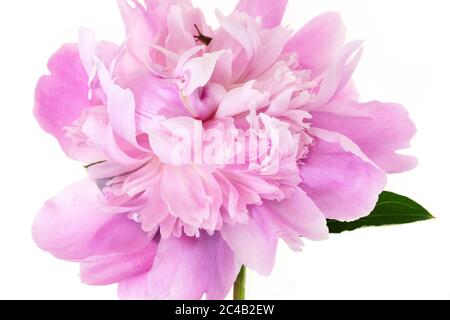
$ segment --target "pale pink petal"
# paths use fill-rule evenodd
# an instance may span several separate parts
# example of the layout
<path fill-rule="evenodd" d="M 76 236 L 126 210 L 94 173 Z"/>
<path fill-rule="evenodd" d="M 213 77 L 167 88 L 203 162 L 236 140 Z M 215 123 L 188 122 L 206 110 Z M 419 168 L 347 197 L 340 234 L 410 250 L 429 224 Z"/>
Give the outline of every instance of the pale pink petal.
<path fill-rule="evenodd" d="M 230 68 L 227 72 L 230 76 L 230 83 L 225 84 L 221 82 L 220 83 L 227 86 L 236 81 L 245 72 L 247 64 L 251 61 L 254 53 L 251 43 L 246 43 L 249 41 L 253 41 L 251 37 L 248 37 L 248 33 L 243 26 L 239 26 L 239 22 L 233 21 L 229 18 L 224 17 L 219 11 L 217 14 L 222 27 L 218 30 L 216 32 L 209 46 L 211 52 L 220 51 L 227 51 L 232 52 L 230 64 L 231 64 Z M 213 75 L 214 82 L 216 80 L 214 75 Z M 225 61 L 223 55 L 222 60 Z"/>
<path fill-rule="evenodd" d="M 277 226 L 273 224 L 273 221 L 271 216 L 263 206 L 251 206 L 249 209 L 251 213 L 248 223 L 244 224 L 234 224 L 236 225 L 225 224 L 220 231 L 222 236 L 241 263 L 263 275 L 269 275 L 274 267 L 278 241 L 279 237 Z"/>
<path fill-rule="evenodd" d="M 289 108 L 293 93 L 296 89 L 292 87 L 287 89 L 281 93 L 274 99 L 271 102 L 271 104 L 269 108 L 266 112 L 267 114 L 277 116 L 281 116 L 287 113 L 287 112 Z"/>
<path fill-rule="evenodd" d="M 161 196 L 167 204 L 172 215 L 180 218 L 186 223 L 194 225 L 198 225 L 208 218 L 210 213 L 210 206 L 212 199 L 206 193 L 204 186 L 200 177 L 192 166 L 166 166 L 161 178 Z"/>
<path fill-rule="evenodd" d="M 291 198 L 281 201 L 266 201 L 261 205 L 255 205 L 250 207 L 251 216 L 248 223 L 231 225 L 224 225 L 221 231 L 222 236 L 236 255 L 237 259 L 245 265 L 264 275 L 270 274 L 274 266 L 277 246 L 280 237 L 284 239 L 294 250 L 300 250 L 303 244 L 300 238 L 301 236 L 314 240 L 322 240 L 328 238 L 328 230 L 325 217 L 304 191 L 297 189 Z"/>
<path fill-rule="evenodd" d="M 34 113 L 42 128 L 56 137 L 64 151 L 70 152 L 70 141 L 65 135 L 64 127 L 70 126 L 80 117 L 83 110 L 88 107 L 91 103 L 88 98 L 88 77 L 81 62 L 77 45 L 73 44 L 66 44 L 53 55 L 48 64 L 50 75 L 41 78 L 36 88 Z"/>
<path fill-rule="evenodd" d="M 368 159 L 352 141 L 331 132 L 322 132 L 321 138 L 316 137 L 314 146 L 310 151 L 304 165 L 300 169 L 300 174 L 303 180 L 301 187 L 322 211 L 326 217 L 344 221 L 351 221 L 370 214 L 376 204 L 379 195 L 384 189 L 386 182 L 386 174 Z"/>
<path fill-rule="evenodd" d="M 310 199 L 304 191 L 298 188 L 291 198 L 279 202 L 273 201 L 268 201 L 262 206 L 272 211 L 272 216 L 275 222 L 285 234 L 292 236 L 293 240 L 294 240 L 300 236 L 316 241 L 328 239 L 328 230 L 326 220 L 323 214 L 313 201 Z"/>
<path fill-rule="evenodd" d="M 232 90 L 227 93 L 220 104 L 214 118 L 218 119 L 238 115 L 242 113 L 246 113 L 252 110 L 265 105 L 268 100 L 268 94 L 263 93 L 253 88 L 254 82 L 248 82 L 243 86 Z"/>
<path fill-rule="evenodd" d="M 127 36 L 127 49 L 131 54 L 142 62 L 147 62 L 149 59 L 149 51 L 153 41 L 155 32 L 156 32 L 155 27 L 151 26 L 147 18 L 145 8 L 136 1 L 133 1 L 134 7 L 131 6 L 127 0 L 117 0 L 121 14 L 125 24 Z"/>
<path fill-rule="evenodd" d="M 368 157 L 388 173 L 396 173 L 406 171 L 414 168 L 417 164 L 416 158 L 396 153 L 396 151 L 410 147 L 410 141 L 415 134 L 416 130 L 414 123 L 411 121 L 407 111 L 401 105 L 390 103 L 381 103 L 376 101 L 368 103 L 362 104 L 348 100 L 336 100 L 312 113 L 312 124 L 316 127 L 341 133 L 355 142 Z"/>
<path fill-rule="evenodd" d="M 195 39 L 192 35 L 199 35 L 199 31 L 202 35 L 212 37 L 214 32 L 206 23 L 202 11 L 197 8 L 193 8 L 190 1 L 173 1 L 178 3 L 170 7 L 167 17 L 167 21 L 168 35 L 164 42 L 164 47 L 173 52 L 180 55 L 199 44 L 201 44 L 201 42 Z"/>
<path fill-rule="evenodd" d="M 334 12 L 327 12 L 315 18 L 307 24 L 295 34 L 287 44 L 285 48 L 285 52 L 297 52 L 300 65 L 304 68 L 312 71 L 313 78 L 319 75 L 334 63 L 345 41 L 345 28 L 339 14 Z"/>
<path fill-rule="evenodd" d="M 106 107 L 96 108 L 96 113 L 87 118 L 81 127 L 81 132 L 88 138 L 90 145 L 108 157 L 106 160 L 111 160 L 114 163 L 119 163 L 127 167 L 132 167 L 137 164 L 145 162 L 145 159 L 142 159 L 143 153 L 132 146 L 114 133 L 112 126 L 106 114 Z M 99 161 L 105 160 L 106 159 L 99 159 Z"/>
<path fill-rule="evenodd" d="M 227 88 L 231 83 L 232 74 L 233 70 L 232 63 L 233 65 L 233 53 L 231 49 L 220 50 L 221 53 L 215 66 L 214 72 L 211 77 L 211 84 L 219 84 Z"/>
<path fill-rule="evenodd" d="M 132 146 L 137 147 L 136 134 L 136 125 L 135 112 L 136 106 L 133 92 L 129 89 L 124 89 L 114 83 L 108 70 L 103 65 L 99 71 L 99 77 L 103 91 L 106 96 L 107 110 L 109 119 L 113 132 L 127 142 Z"/>
<path fill-rule="evenodd" d="M 270 180 L 264 180 L 264 176 L 255 176 L 250 173 L 246 174 L 245 173 L 229 171 L 230 172 L 223 172 L 224 176 L 236 186 L 240 190 L 247 189 L 251 192 L 253 192 L 262 197 L 271 200 L 278 197 L 282 196 L 279 186 L 275 184 L 270 183 Z"/>
<path fill-rule="evenodd" d="M 291 35 L 291 31 L 286 29 L 282 27 L 278 27 L 271 30 L 267 30 L 263 31 L 260 35 L 261 46 L 249 65 L 247 70 L 245 74 L 240 77 L 241 82 L 243 79 L 248 80 L 259 78 L 258 77 L 266 71 L 279 59 L 282 52 Z"/>
<path fill-rule="evenodd" d="M 214 48 L 215 42 L 225 42 L 224 40 L 229 41 L 230 39 L 234 39 L 240 45 L 236 46 L 235 44 L 229 47 L 221 47 L 224 49 L 230 49 L 236 54 L 235 50 L 239 50 L 243 48 L 247 57 L 247 62 L 252 58 L 260 45 L 260 40 L 257 33 L 255 31 L 256 27 L 254 21 L 248 20 L 246 24 L 242 23 L 242 19 L 234 15 L 230 17 L 225 17 L 220 11 L 216 10 L 216 15 L 219 21 L 221 28 L 218 32 L 219 36 L 218 39 L 213 39 L 212 48 Z M 223 39 L 221 39 L 220 34 L 222 34 Z M 248 24 L 252 27 L 250 31 L 250 28 Z M 220 46 L 220 43 L 216 44 Z M 240 67 L 243 68 L 242 64 Z M 215 51 L 219 50 L 214 49 Z"/>
<path fill-rule="evenodd" d="M 208 219 L 205 220 L 201 227 L 206 230 L 213 231 L 221 228 L 221 222 L 220 211 L 223 201 L 222 191 L 219 184 L 215 178 L 212 174 L 205 170 L 198 170 L 198 174 L 202 182 L 203 186 L 208 197 L 210 201 L 209 208 L 210 213 Z"/>
<path fill-rule="evenodd" d="M 203 132 L 202 122 L 190 117 L 178 117 L 167 119 L 160 117 L 154 117 L 149 129 L 149 140 L 153 153 L 156 154 L 161 162 L 172 165 L 181 165 L 194 163 L 199 154 L 198 149 L 194 151 L 194 147 L 196 143 L 195 139 L 200 139 L 196 141 L 201 141 Z"/>
<path fill-rule="evenodd" d="M 91 262 L 86 262 L 81 264 L 81 278 L 84 283 L 92 285 L 108 285 L 121 281 L 150 270 L 155 257 L 158 245 L 157 241 L 151 241 L 147 246 L 134 252 L 123 254 L 117 254 L 100 257 L 96 260 Z"/>
<path fill-rule="evenodd" d="M 152 269 L 146 274 L 119 283 L 119 293 L 122 298 L 133 298 L 163 300 L 186 300 L 201 299 L 205 293 L 208 299 L 215 300 L 224 299 L 232 287 L 233 283 L 236 278 L 241 266 L 236 260 L 232 252 L 217 232 L 214 236 L 202 234 L 200 238 L 189 238 L 185 237 L 179 238 L 172 237 L 166 240 L 161 240 Z M 147 289 L 141 284 L 146 283 Z"/>
<path fill-rule="evenodd" d="M 275 0 L 277 1 L 269 0 L 240 0 L 240 1 L 234 11 L 244 11 L 250 16 L 254 18 L 261 17 L 264 28 L 273 28 L 279 25 L 283 18 L 286 7 L 288 3 L 288 0 Z"/>
<path fill-rule="evenodd" d="M 125 300 L 142 300 L 147 299 L 148 295 L 148 273 L 146 272 L 123 280 L 119 282 L 118 287 L 118 295 L 120 299 Z"/>
<path fill-rule="evenodd" d="M 184 116 L 188 116 L 189 114 L 182 101 L 179 88 L 170 80 L 164 79 L 154 76 L 148 72 L 138 77 L 129 83 L 128 86 L 133 93 L 136 103 L 136 117 L 138 131 L 148 132 L 149 128 L 148 124 L 151 118 L 156 115 L 168 117 L 168 118 Z"/>
<path fill-rule="evenodd" d="M 213 74 L 216 64 L 219 58 L 222 54 L 222 52 L 216 52 L 214 53 L 206 53 L 201 57 L 191 59 L 184 65 L 183 70 L 184 74 L 186 78 L 186 82 L 183 88 L 183 95 L 188 96 L 194 92 L 197 89 L 206 85 L 211 78 Z"/>
<path fill-rule="evenodd" d="M 168 36 L 165 42 L 165 48 L 175 53 L 182 53 L 188 51 L 190 48 L 195 47 L 195 39 L 193 36 L 194 25 L 198 25 L 197 22 L 189 21 L 190 16 L 183 11 L 181 6 L 172 6 L 169 11 L 167 18 Z M 185 26 L 189 24 L 189 27 Z"/>
<path fill-rule="evenodd" d="M 224 218 L 230 223 L 233 222 L 240 221 L 240 219 L 245 219 L 245 222 L 248 222 L 248 218 L 247 213 L 248 213 L 246 200 L 238 191 L 234 185 L 225 177 L 219 172 L 215 172 L 214 176 L 221 189 L 223 198 L 222 209 L 228 213 L 228 216 Z M 261 201 L 259 195 L 251 204 L 258 203 Z M 228 221 L 229 219 L 232 221 Z"/>
<path fill-rule="evenodd" d="M 135 103 L 134 96 L 131 90 L 124 89 L 115 83 L 111 75 L 110 71 L 105 64 L 97 55 L 97 45 L 94 32 L 87 29 L 81 29 L 79 33 L 79 46 L 80 56 L 85 69 L 89 76 L 89 81 L 88 85 L 92 88 L 92 82 L 98 77 L 103 96 L 103 100 L 107 107 L 108 120 L 114 133 L 132 146 L 138 148 L 136 138 Z"/>
<path fill-rule="evenodd" d="M 362 56 L 363 49 L 361 48 L 363 41 L 355 41 L 348 44 L 343 48 L 337 61 L 327 69 L 323 76 L 317 95 L 314 101 L 314 105 L 322 105 L 327 103 L 331 100 L 349 83 L 350 79 L 356 68 Z"/>
<path fill-rule="evenodd" d="M 33 238 L 40 248 L 51 253 L 59 258 L 68 260 L 83 261 L 93 256 L 98 256 L 116 253 L 128 253 L 144 247 L 149 241 L 147 234 L 140 229 L 140 225 L 128 219 L 125 214 L 119 215 L 110 215 L 102 212 L 100 200 L 102 195 L 95 182 L 90 179 L 86 179 L 67 188 L 45 204 L 39 213 L 33 225 Z"/>
<path fill-rule="evenodd" d="M 217 110 L 219 105 L 227 93 L 225 89 L 222 85 L 215 83 L 210 83 L 202 88 L 196 91 L 189 97 L 189 101 L 185 102 L 191 104 L 191 109 L 195 114 L 195 118 L 201 120 L 207 120 L 211 118 Z M 231 70 L 231 67 L 228 68 Z"/>
<path fill-rule="evenodd" d="M 359 101 L 360 97 L 360 94 L 353 80 L 350 80 L 340 91 L 335 94 L 334 100 L 346 100 Z"/>

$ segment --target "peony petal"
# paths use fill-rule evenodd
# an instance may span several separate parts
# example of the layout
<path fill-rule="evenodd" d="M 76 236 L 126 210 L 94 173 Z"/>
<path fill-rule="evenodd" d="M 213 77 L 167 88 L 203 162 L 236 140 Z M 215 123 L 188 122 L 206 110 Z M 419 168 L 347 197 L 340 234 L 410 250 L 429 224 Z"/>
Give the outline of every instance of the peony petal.
<path fill-rule="evenodd" d="M 175 117 L 188 116 L 189 114 L 182 101 L 179 89 L 171 80 L 163 79 L 147 73 L 138 77 L 129 83 L 128 86 L 132 91 L 136 101 L 136 113 L 137 129 L 141 132 L 147 133 L 149 129 L 152 117 L 157 115 L 169 118 Z"/>
<path fill-rule="evenodd" d="M 256 79 L 273 65 L 279 59 L 282 52 L 291 35 L 291 31 L 282 27 L 278 27 L 273 29 L 263 31 L 260 35 L 261 46 L 256 54 L 253 58 L 245 74 L 241 77 L 241 81 L 244 79 L 249 80 Z"/>
<path fill-rule="evenodd" d="M 139 166 L 145 163 L 146 159 L 142 157 L 143 153 L 135 148 L 131 146 L 118 136 L 114 134 L 112 126 L 108 121 L 106 112 L 106 108 L 103 106 L 95 109 L 97 112 L 86 119 L 86 121 L 82 124 L 81 131 L 89 140 L 89 144 L 106 156 L 108 160 L 114 163 L 119 163 L 127 167 L 127 168 Z"/>
<path fill-rule="evenodd" d="M 218 40 L 215 38 L 212 42 L 212 47 L 214 50 L 216 43 L 219 47 L 221 44 L 217 42 L 227 43 L 232 37 L 239 45 L 234 44 L 228 47 L 221 47 L 224 49 L 231 49 L 236 54 L 235 50 L 244 49 L 247 56 L 246 63 L 252 58 L 261 44 L 259 38 L 254 30 L 256 27 L 254 21 L 249 21 L 247 25 L 243 24 L 240 18 L 235 16 L 226 17 L 218 10 L 216 10 L 216 15 L 221 27 L 218 32 Z M 229 35 L 224 37 L 224 34 L 228 34 Z"/>
<path fill-rule="evenodd" d="M 208 299 L 218 300 L 224 299 L 232 287 L 233 283 L 236 278 L 241 266 L 236 260 L 232 252 L 217 232 L 213 237 L 202 233 L 201 238 L 178 238 L 172 237 L 166 240 L 161 240 L 152 269 L 147 273 L 119 283 L 119 293 L 122 298 L 133 298 L 163 300 L 186 300 L 201 299 L 205 293 Z M 147 283 L 147 288 L 143 287 L 142 283 Z"/>
<path fill-rule="evenodd" d="M 320 106 L 327 103 L 335 97 L 341 90 L 347 86 L 362 56 L 363 50 L 361 47 L 363 42 L 361 41 L 355 41 L 346 45 L 342 50 L 339 59 L 330 67 L 327 70 L 324 74 L 320 87 L 314 102 L 314 106 Z"/>
<path fill-rule="evenodd" d="M 144 247 L 149 241 L 147 234 L 143 232 L 138 224 L 128 219 L 125 214 L 121 215 L 109 215 L 101 211 L 101 205 L 100 200 L 102 195 L 95 182 L 87 179 L 70 186 L 46 203 L 39 213 L 33 225 L 33 238 L 40 248 L 51 253 L 61 259 L 77 261 L 85 261 L 91 257 L 119 253 L 128 253 Z"/>
<path fill-rule="evenodd" d="M 136 1 L 133 1 L 135 7 L 130 6 L 127 0 L 117 0 L 121 14 L 125 24 L 127 36 L 127 49 L 131 54 L 142 62 L 146 63 L 149 59 L 149 52 L 155 32 L 150 24 L 149 25 L 144 7 Z"/>
<path fill-rule="evenodd" d="M 148 276 L 148 273 L 141 273 L 141 274 L 125 279 L 119 283 L 118 288 L 118 295 L 120 299 L 125 300 L 145 300 L 148 296 L 148 284 L 147 280 Z"/>
<path fill-rule="evenodd" d="M 219 58 L 223 54 L 222 50 L 221 52 L 209 53 L 205 53 L 202 57 L 194 58 L 190 59 L 184 66 L 183 70 L 185 74 L 186 79 L 186 83 L 182 91 L 184 96 L 188 96 L 192 94 L 195 90 L 206 85 L 211 78 L 213 74 L 216 64 Z"/>
<path fill-rule="evenodd" d="M 320 131 L 313 132 L 316 137 L 316 142 L 300 170 L 300 174 L 303 180 L 301 187 L 328 218 L 344 221 L 352 221 L 367 215 L 372 211 L 376 204 L 379 195 L 384 189 L 386 182 L 386 176 L 384 172 L 370 161 L 353 142 L 344 136 L 332 132 Z"/>
<path fill-rule="evenodd" d="M 167 204 L 172 215 L 181 219 L 186 223 L 196 226 L 200 224 L 209 217 L 210 211 L 211 198 L 207 195 L 201 179 L 193 167 L 189 166 L 166 166 L 162 175 L 160 188 L 161 196 Z"/>
<path fill-rule="evenodd" d="M 277 227 L 273 223 L 271 215 L 267 213 L 263 205 L 261 206 L 250 206 L 251 215 L 247 224 L 234 224 L 236 225 L 225 224 L 220 232 L 222 236 L 241 263 L 263 275 L 269 275 L 274 267 L 277 247 L 279 235 Z"/>
<path fill-rule="evenodd" d="M 139 149 L 136 138 L 135 103 L 133 92 L 128 89 L 124 89 L 115 83 L 110 72 L 103 62 L 99 58 L 96 53 L 97 44 L 95 40 L 95 33 L 88 29 L 80 29 L 79 36 L 79 49 L 81 59 L 86 71 L 89 75 L 89 87 L 97 75 L 104 95 L 105 95 L 108 115 L 108 119 L 115 134 L 131 145 Z"/>
<path fill-rule="evenodd" d="M 314 240 L 325 240 L 328 236 L 328 230 L 325 217 L 303 190 L 297 189 L 291 198 L 281 201 L 266 201 L 261 205 L 250 206 L 251 217 L 247 224 L 226 225 L 222 228 L 221 233 L 223 237 L 233 251 L 240 262 L 249 267 L 264 275 L 269 275 L 274 267 L 276 252 L 279 237 L 283 238 L 294 250 L 300 250 L 303 244 L 300 238 L 302 236 Z"/>
<path fill-rule="evenodd" d="M 153 153 L 158 156 L 159 160 L 164 163 L 174 165 L 181 165 L 194 163 L 198 163 L 202 159 L 199 159 L 200 152 L 197 142 L 202 140 L 203 131 L 202 122 L 190 117 L 176 117 L 168 119 L 161 117 L 154 117 L 153 121 L 150 123 L 149 140 Z"/>
<path fill-rule="evenodd" d="M 151 241 L 148 245 L 143 248 L 131 253 L 121 254 L 102 257 L 95 261 L 83 263 L 81 265 L 81 278 L 84 283 L 92 285 L 107 285 L 115 283 L 150 270 L 157 250 L 158 244 L 156 241 Z"/>
<path fill-rule="evenodd" d="M 214 33 L 212 29 L 207 25 L 201 10 L 193 7 L 190 1 L 174 1 L 176 4 L 169 7 L 167 15 L 167 22 L 168 36 L 164 40 L 165 43 L 164 47 L 169 50 L 180 55 L 199 44 L 202 43 L 192 36 L 195 35 L 199 35 L 199 31 L 202 35 L 212 37 Z"/>
<path fill-rule="evenodd" d="M 287 234 L 292 235 L 294 240 L 300 236 L 317 241 L 328 239 L 328 231 L 326 219 L 320 210 L 304 191 L 298 188 L 291 198 L 279 202 L 275 201 L 268 201 L 262 206 L 268 208 L 272 213 L 274 220 L 281 230 Z"/>
<path fill-rule="evenodd" d="M 339 14 L 334 12 L 327 12 L 317 17 L 307 24 L 292 37 L 285 47 L 285 52 L 297 52 L 300 64 L 303 68 L 311 70 L 313 78 L 321 74 L 330 66 L 334 63 L 345 41 L 345 28 Z"/>
<path fill-rule="evenodd" d="M 66 44 L 53 55 L 48 64 L 50 76 L 45 76 L 40 79 L 36 88 L 34 113 L 42 128 L 47 132 L 55 136 L 66 153 L 70 153 L 69 156 L 76 157 L 76 153 L 70 152 L 70 139 L 66 138 L 64 128 L 73 124 L 75 120 L 79 118 L 83 110 L 91 104 L 88 98 L 88 77 L 81 62 L 77 45 L 73 44 Z"/>
<path fill-rule="evenodd" d="M 253 18 L 261 17 L 262 19 L 263 26 L 268 29 L 273 28 L 279 25 L 283 18 L 288 2 L 288 0 L 275 0 L 277 1 L 269 0 L 240 0 L 240 1 L 234 11 L 243 11 Z"/>
<path fill-rule="evenodd" d="M 416 129 L 414 124 L 410 119 L 407 111 L 401 105 L 390 103 L 383 103 L 375 101 L 363 104 L 348 100 L 337 100 L 312 113 L 313 116 L 312 121 L 313 126 L 331 131 L 338 132 L 346 136 L 356 143 L 368 157 L 388 173 L 397 173 L 413 169 L 417 164 L 416 158 L 396 153 L 397 150 L 408 148 L 410 145 L 410 141 L 416 133 Z"/>
<path fill-rule="evenodd" d="M 108 114 L 111 125 L 111 127 L 115 134 L 125 140 L 132 146 L 138 148 L 136 137 L 135 102 L 134 95 L 130 89 L 124 89 L 113 83 L 110 75 L 106 68 L 102 68 L 103 72 L 99 71 L 100 80 L 107 99 L 107 106 Z M 104 76 L 101 76 L 102 72 Z"/>
<path fill-rule="evenodd" d="M 250 81 L 241 87 L 236 88 L 228 92 L 223 99 L 219 106 L 215 116 L 216 119 L 224 118 L 238 115 L 242 113 L 246 113 L 258 107 L 260 107 L 266 104 L 268 100 L 268 94 L 259 91 L 253 88 L 254 82 Z"/>

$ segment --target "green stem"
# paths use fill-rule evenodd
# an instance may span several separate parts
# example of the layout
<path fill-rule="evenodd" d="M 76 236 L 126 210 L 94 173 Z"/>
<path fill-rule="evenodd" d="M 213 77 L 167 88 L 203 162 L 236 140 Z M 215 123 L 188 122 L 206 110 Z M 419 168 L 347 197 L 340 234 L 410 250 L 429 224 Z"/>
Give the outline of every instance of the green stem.
<path fill-rule="evenodd" d="M 243 266 L 234 284 L 234 300 L 245 300 L 245 292 L 246 274 L 246 268 L 247 267 Z"/>

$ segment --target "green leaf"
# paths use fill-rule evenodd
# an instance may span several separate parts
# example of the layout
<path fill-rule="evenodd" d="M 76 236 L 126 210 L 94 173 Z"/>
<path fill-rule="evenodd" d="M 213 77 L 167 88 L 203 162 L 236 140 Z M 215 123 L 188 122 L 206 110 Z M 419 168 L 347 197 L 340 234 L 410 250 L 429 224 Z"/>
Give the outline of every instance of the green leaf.
<path fill-rule="evenodd" d="M 434 217 L 423 207 L 414 201 L 406 197 L 390 192 L 383 192 L 380 196 L 377 205 L 370 215 L 353 222 L 341 222 L 334 220 L 328 220 L 328 226 L 331 233 L 341 233 L 347 231 L 352 231 L 360 228 L 367 227 L 404 224 L 433 219 Z"/>

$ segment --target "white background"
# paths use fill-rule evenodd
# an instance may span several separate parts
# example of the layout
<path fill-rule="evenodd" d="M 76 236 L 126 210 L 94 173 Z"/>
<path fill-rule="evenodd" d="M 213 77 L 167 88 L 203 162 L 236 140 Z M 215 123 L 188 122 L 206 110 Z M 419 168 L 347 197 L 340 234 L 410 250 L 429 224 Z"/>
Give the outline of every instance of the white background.
<path fill-rule="evenodd" d="M 364 99 L 376 99 L 401 102 L 406 105 L 417 124 L 419 132 L 409 152 L 420 157 L 420 166 L 413 172 L 390 177 L 389 189 L 412 197 L 428 208 L 438 218 L 433 221 L 411 225 L 378 229 L 367 229 L 331 237 L 328 241 L 317 243 L 308 242 L 303 254 L 290 252 L 284 245 L 280 246 L 276 268 L 270 278 L 249 274 L 248 299 L 450 299 L 450 190 L 449 186 L 450 72 L 450 2 L 446 0 L 291 0 L 284 22 L 296 29 L 322 11 L 333 10 L 340 11 L 347 24 L 349 39 L 366 39 L 364 58 L 355 76 Z M 96 30 L 98 38 L 121 42 L 124 36 L 121 20 L 113 0 L 24 0 L 20 1 L 0 1 L 0 143 L 1 148 L 0 167 L 0 299 L 116 299 L 116 287 L 88 287 L 79 282 L 77 265 L 57 260 L 37 248 L 31 238 L 30 229 L 35 214 L 44 201 L 63 187 L 85 175 L 82 166 L 65 158 L 54 139 L 41 131 L 32 116 L 34 86 L 39 77 L 46 72 L 46 60 L 63 42 L 76 41 L 78 26 L 86 26 Z M 215 6 L 228 14 L 234 6 L 234 1 L 198 0 L 193 3 L 205 9 L 209 23 L 217 25 L 214 15 Z"/>

